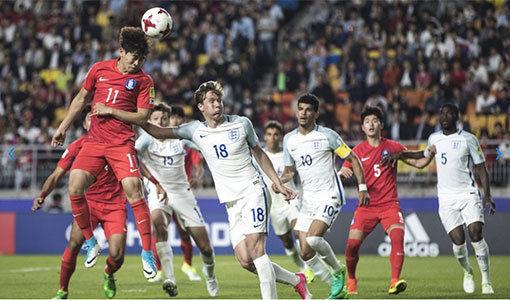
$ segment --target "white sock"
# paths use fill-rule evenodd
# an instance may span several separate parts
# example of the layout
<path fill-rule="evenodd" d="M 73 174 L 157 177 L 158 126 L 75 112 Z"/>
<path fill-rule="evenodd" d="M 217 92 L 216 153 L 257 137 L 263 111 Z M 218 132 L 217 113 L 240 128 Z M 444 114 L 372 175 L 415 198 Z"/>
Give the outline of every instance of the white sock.
<path fill-rule="evenodd" d="M 272 264 L 276 278 L 277 283 L 278 282 L 295 286 L 300 282 L 300 278 L 296 274 L 292 273 L 273 262 L 272 263 Z"/>
<path fill-rule="evenodd" d="M 309 260 L 305 261 L 306 265 L 310 268 L 317 277 L 329 285 L 331 285 L 331 273 L 328 268 L 327 266 L 321 258 L 316 254 L 316 255 Z"/>
<path fill-rule="evenodd" d="M 331 247 L 327 241 L 323 237 L 317 236 L 306 237 L 307 243 L 314 249 L 335 272 L 341 269 L 342 265 L 338 261 Z"/>
<path fill-rule="evenodd" d="M 297 252 L 297 248 L 295 246 L 290 249 L 285 248 L 286 255 L 290 257 L 294 263 L 298 266 L 302 273 L 306 268 L 306 266 L 304 262 L 300 256 L 298 250 Z"/>
<path fill-rule="evenodd" d="M 465 242 L 464 244 L 460 245 L 453 244 L 453 252 L 459 263 L 465 272 L 472 274 L 472 268 L 469 262 L 468 257 L 468 251 Z"/>
<path fill-rule="evenodd" d="M 200 255 L 204 265 L 204 268 L 206 275 L 207 278 L 213 278 L 214 276 L 214 265 L 215 267 L 214 258 L 214 253 L 210 256 L 204 256 L 201 252 Z"/>
<path fill-rule="evenodd" d="M 270 260 L 266 253 L 264 255 L 252 261 L 256 268 L 260 283 L 261 295 L 262 293 L 262 299 L 277 299 L 276 284 L 276 277 L 274 269 Z"/>
<path fill-rule="evenodd" d="M 157 252 L 160 259 L 161 266 L 164 273 L 166 277 L 166 279 L 170 279 L 171 281 L 175 283 L 176 282 L 174 274 L 173 259 L 173 253 L 171 247 L 168 242 L 164 241 L 166 242 L 157 242 L 156 245 Z"/>
<path fill-rule="evenodd" d="M 472 242 L 472 245 L 475 251 L 476 256 L 481 273 L 482 277 L 482 284 L 486 283 L 490 283 L 489 266 L 489 250 L 488 245 L 484 239 L 482 238 L 483 239 L 478 242 Z"/>

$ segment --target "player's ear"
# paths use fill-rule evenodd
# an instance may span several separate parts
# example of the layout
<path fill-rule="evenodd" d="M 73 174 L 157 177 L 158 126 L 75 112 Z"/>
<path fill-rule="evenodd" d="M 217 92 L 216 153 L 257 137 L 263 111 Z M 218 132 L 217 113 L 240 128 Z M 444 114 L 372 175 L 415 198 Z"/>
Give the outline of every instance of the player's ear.
<path fill-rule="evenodd" d="M 120 46 L 119 52 L 121 57 L 125 55 L 126 54 L 125 50 L 121 47 Z"/>

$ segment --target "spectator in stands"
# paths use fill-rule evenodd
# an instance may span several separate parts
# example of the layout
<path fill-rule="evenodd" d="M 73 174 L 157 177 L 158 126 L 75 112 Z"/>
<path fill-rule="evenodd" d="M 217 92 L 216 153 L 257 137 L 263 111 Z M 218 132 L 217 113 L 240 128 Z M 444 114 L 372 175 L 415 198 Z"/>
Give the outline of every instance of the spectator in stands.
<path fill-rule="evenodd" d="M 466 73 L 464 69 L 462 67 L 459 61 L 455 61 L 453 64 L 453 68 L 451 72 L 451 81 L 453 86 L 461 86 L 465 83 L 466 79 Z"/>
<path fill-rule="evenodd" d="M 476 59 L 472 59 L 470 69 L 469 67 L 469 72 L 471 72 L 474 76 L 474 81 L 480 84 L 488 84 L 489 82 L 489 78 L 487 69 L 484 64 L 480 64 L 479 60 L 475 58 Z"/>
<path fill-rule="evenodd" d="M 388 62 L 386 66 L 383 71 L 382 78 L 383 76 L 383 82 L 385 90 L 390 90 L 395 86 L 397 85 L 400 77 L 401 73 L 400 67 L 396 64 L 395 60 L 393 58 L 388 61 Z"/>
<path fill-rule="evenodd" d="M 445 101 L 440 89 L 440 87 L 437 83 L 432 86 L 432 91 L 430 96 L 425 100 L 425 104 L 424 108 L 425 112 L 434 113 L 440 110 L 438 109 L 443 105 Z"/>
<path fill-rule="evenodd" d="M 481 88 L 480 94 L 477 96 L 476 101 L 476 113 L 483 114 L 481 113 L 486 114 L 493 113 L 496 109 L 496 98 L 492 95 L 489 92 L 489 87 L 485 85 L 484 84 Z"/>
<path fill-rule="evenodd" d="M 431 83 L 432 79 L 430 74 L 426 69 L 425 63 L 421 62 L 418 66 L 418 71 L 415 75 L 415 80 L 416 88 L 419 90 L 424 90 L 428 88 Z"/>
<path fill-rule="evenodd" d="M 508 92 L 508 87 L 505 87 L 499 92 L 496 104 L 496 113 L 501 114 L 509 114 L 510 112 L 510 98 Z"/>
<path fill-rule="evenodd" d="M 62 202 L 62 195 L 59 193 L 54 193 L 53 198 L 52 204 L 46 207 L 46 212 L 49 213 L 63 213 L 64 211 L 63 205 Z"/>

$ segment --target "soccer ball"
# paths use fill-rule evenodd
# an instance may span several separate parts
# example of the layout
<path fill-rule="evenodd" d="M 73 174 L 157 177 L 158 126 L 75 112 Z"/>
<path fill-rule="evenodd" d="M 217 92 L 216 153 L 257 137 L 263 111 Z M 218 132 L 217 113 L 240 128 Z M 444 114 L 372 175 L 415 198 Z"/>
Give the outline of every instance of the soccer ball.
<path fill-rule="evenodd" d="M 141 20 L 141 25 L 142 29 L 146 35 L 152 38 L 162 39 L 169 33 L 172 28 L 173 24 L 172 18 L 168 12 L 164 9 L 159 7 L 155 7 L 150 9 L 145 12 Z"/>

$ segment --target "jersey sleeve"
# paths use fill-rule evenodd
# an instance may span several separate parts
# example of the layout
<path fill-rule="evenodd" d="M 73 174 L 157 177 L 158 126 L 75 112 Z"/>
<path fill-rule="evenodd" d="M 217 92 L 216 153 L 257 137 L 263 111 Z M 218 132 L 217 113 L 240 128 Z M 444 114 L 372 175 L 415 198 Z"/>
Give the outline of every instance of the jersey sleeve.
<path fill-rule="evenodd" d="M 352 150 L 351 149 L 348 145 L 344 143 L 343 139 L 334 131 L 328 128 L 323 128 L 322 132 L 326 135 L 329 145 L 336 155 L 337 154 L 340 158 L 344 159 L 350 154 Z"/>
<path fill-rule="evenodd" d="M 181 125 L 173 129 L 175 135 L 180 138 L 190 140 L 192 140 L 193 135 L 200 123 L 198 120 L 196 120 Z"/>
<path fill-rule="evenodd" d="M 424 151 L 424 157 L 428 157 L 429 156 L 429 152 L 428 150 L 431 145 L 433 145 L 433 143 L 432 139 L 434 138 L 434 134 L 431 134 L 428 139 L 426 149 Z"/>
<path fill-rule="evenodd" d="M 285 135 L 283 142 L 284 162 L 285 167 L 286 166 L 293 166 L 295 165 L 295 161 L 294 160 L 290 154 L 288 150 L 287 143 L 290 136 L 289 134 Z"/>
<path fill-rule="evenodd" d="M 145 80 L 144 81 L 140 87 L 137 100 L 137 107 L 140 108 L 149 109 L 153 109 L 154 105 L 155 92 L 154 88 L 154 84 L 152 78 L 148 75 L 147 74 L 147 79 Z"/>
<path fill-rule="evenodd" d="M 148 134 L 145 132 L 143 132 L 138 138 L 135 143 L 135 149 L 140 153 L 147 149 L 152 140 L 152 137 Z"/>
<path fill-rule="evenodd" d="M 59 167 L 66 171 L 70 170 L 74 161 L 76 157 L 79 153 L 81 149 L 81 143 L 77 141 L 76 141 L 71 144 L 68 147 L 64 152 L 61 157 L 57 164 Z"/>
<path fill-rule="evenodd" d="M 96 74 L 98 69 L 98 65 L 97 63 L 93 65 L 87 74 L 86 78 L 82 85 L 82 87 L 88 91 L 91 91 L 95 89 L 96 79 Z"/>
<path fill-rule="evenodd" d="M 255 131 L 251 121 L 247 118 L 245 117 L 241 117 L 237 120 L 242 124 L 247 136 L 247 141 L 250 147 L 254 147 L 258 145 L 258 138 Z"/>
<path fill-rule="evenodd" d="M 196 153 L 198 151 L 200 151 L 200 149 L 196 144 L 189 140 L 186 140 L 186 139 L 182 141 L 184 146 L 195 151 L 193 152 Z M 200 155 L 199 152 L 198 154 Z"/>
<path fill-rule="evenodd" d="M 469 153 L 473 160 L 474 164 L 480 164 L 484 162 L 485 162 L 485 158 L 479 142 L 475 136 L 471 134 L 470 134 L 466 136 L 466 141 Z"/>

